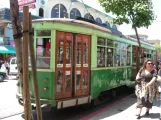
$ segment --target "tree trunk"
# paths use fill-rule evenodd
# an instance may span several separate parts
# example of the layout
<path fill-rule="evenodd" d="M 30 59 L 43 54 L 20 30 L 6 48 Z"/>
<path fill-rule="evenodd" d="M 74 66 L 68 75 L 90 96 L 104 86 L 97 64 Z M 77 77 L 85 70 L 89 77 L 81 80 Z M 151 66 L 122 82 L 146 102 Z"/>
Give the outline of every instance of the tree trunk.
<path fill-rule="evenodd" d="M 140 40 L 138 35 L 137 28 L 135 27 L 133 27 L 135 31 L 136 35 L 136 36 L 138 43 L 138 45 L 140 46 L 136 47 L 136 55 L 137 53 L 136 58 L 136 72 L 138 72 L 140 68 L 140 51 L 141 47 Z"/>
<path fill-rule="evenodd" d="M 20 21 L 19 14 L 19 10 L 18 1 L 16 0 L 10 0 L 10 14 L 12 26 L 12 28 L 14 36 L 14 40 L 16 52 L 17 62 L 18 73 L 20 81 L 20 85 L 22 94 L 23 96 L 23 92 L 22 88 L 23 86 L 22 71 L 22 32 L 21 34 L 22 30 L 22 27 Z"/>

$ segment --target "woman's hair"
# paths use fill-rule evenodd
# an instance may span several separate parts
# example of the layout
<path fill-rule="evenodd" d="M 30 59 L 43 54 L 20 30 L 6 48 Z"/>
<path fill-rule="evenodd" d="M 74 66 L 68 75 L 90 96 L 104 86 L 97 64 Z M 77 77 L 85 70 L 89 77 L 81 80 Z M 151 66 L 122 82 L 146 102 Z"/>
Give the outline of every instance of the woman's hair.
<path fill-rule="evenodd" d="M 150 59 L 148 59 L 144 61 L 143 65 L 143 69 L 146 69 L 146 66 L 147 62 L 151 61 L 152 62 Z"/>

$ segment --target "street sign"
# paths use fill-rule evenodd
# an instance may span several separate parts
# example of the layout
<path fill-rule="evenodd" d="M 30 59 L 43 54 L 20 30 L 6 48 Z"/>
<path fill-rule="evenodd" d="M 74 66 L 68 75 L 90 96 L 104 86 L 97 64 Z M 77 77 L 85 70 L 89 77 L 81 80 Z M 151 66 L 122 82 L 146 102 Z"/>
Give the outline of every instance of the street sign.
<path fill-rule="evenodd" d="M 33 3 L 37 2 L 35 1 L 37 0 L 18 0 L 19 7 L 20 6 L 22 6 L 27 5 Z"/>
<path fill-rule="evenodd" d="M 35 4 L 30 4 L 28 5 L 29 9 L 34 9 L 35 8 Z M 23 7 L 21 5 L 19 8 L 19 11 L 22 11 L 23 9 Z"/>

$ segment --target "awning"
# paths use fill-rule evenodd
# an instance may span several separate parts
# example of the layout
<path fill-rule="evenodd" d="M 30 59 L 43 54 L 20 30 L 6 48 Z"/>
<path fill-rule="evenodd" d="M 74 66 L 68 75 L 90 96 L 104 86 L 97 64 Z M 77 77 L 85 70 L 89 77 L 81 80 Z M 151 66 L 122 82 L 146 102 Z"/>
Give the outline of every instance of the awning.
<path fill-rule="evenodd" d="M 14 47 L 9 45 L 1 45 L 0 48 L 0 53 L 2 53 L 15 54 L 16 52 L 16 51 Z"/>

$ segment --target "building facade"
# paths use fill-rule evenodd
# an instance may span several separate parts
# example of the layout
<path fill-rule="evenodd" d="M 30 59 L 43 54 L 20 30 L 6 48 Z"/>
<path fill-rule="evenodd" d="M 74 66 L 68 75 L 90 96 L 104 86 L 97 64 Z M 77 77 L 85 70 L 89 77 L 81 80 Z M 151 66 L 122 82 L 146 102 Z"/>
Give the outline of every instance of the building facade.
<path fill-rule="evenodd" d="M 33 15 L 32 17 L 33 19 L 42 18 L 64 18 L 75 19 L 78 17 L 89 19 L 91 19 L 92 18 L 97 24 L 102 26 L 103 25 L 107 28 L 114 32 L 113 33 L 121 35 L 122 34 L 118 29 L 119 26 L 117 25 L 112 24 L 113 18 L 108 15 L 89 6 L 77 0 L 18 0 L 20 7 L 19 6 L 20 13 L 20 17 L 21 21 L 22 19 L 23 14 L 21 13 L 23 9 L 22 6 L 24 5 L 28 5 L 30 9 L 29 10 L 32 14 Z M 0 44 L 5 44 L 14 46 L 13 38 L 12 27 L 10 19 L 10 9 L 8 8 L 4 8 L 0 9 Z"/>

